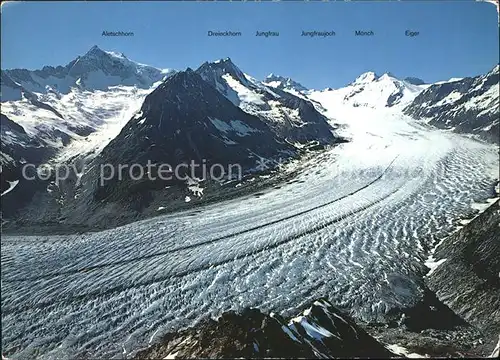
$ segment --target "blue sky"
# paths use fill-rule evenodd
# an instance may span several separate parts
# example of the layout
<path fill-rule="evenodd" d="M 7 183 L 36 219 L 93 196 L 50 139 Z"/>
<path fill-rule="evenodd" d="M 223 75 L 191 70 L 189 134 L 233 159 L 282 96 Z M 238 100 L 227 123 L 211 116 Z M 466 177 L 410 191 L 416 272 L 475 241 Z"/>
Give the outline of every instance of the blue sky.
<path fill-rule="evenodd" d="M 203 62 L 229 56 L 245 72 L 259 79 L 271 73 L 289 76 L 310 88 L 340 87 L 350 82 L 363 72 L 374 71 L 378 73 L 391 72 L 399 77 L 416 76 L 430 82 L 457 77 L 471 76 L 486 72 L 498 63 L 498 16 L 492 4 L 458 0 L 442 2 L 308 2 L 253 3 L 203 2 L 41 2 L 13 4 L 2 7 L 1 68 L 40 68 L 45 65 L 64 65 L 96 44 L 105 50 L 122 52 L 132 60 L 163 68 L 183 69 L 189 67 L 196 68 Z M 206 36 L 207 30 L 226 30 L 241 31 L 244 36 L 237 38 L 215 38 Z M 337 36 L 328 38 L 305 38 L 300 36 L 302 30 L 334 30 Z M 134 31 L 135 37 L 102 37 L 103 31 Z M 280 31 L 280 38 L 255 37 L 255 31 Z M 355 37 L 352 32 L 365 29 L 374 31 L 376 36 L 364 38 Z M 406 37 L 404 33 L 407 29 L 421 32 L 418 37 Z"/>

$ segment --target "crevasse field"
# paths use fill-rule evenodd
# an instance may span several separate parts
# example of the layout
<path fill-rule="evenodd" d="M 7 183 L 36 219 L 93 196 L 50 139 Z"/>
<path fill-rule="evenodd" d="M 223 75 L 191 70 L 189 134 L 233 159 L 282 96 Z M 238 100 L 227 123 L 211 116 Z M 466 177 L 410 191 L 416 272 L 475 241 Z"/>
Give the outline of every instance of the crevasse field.
<path fill-rule="evenodd" d="M 86 355 L 90 357 L 126 357 L 157 339 L 163 333 L 191 325 L 202 317 L 249 306 L 277 312 L 294 312 L 296 308 L 324 295 L 335 304 L 344 306 L 360 319 L 379 318 L 392 308 L 414 304 L 420 292 L 419 281 L 428 270 L 424 265 L 436 243 L 443 237 L 456 230 L 460 220 L 473 215 L 472 204 L 491 198 L 498 173 L 498 148 L 449 132 L 434 130 L 401 115 L 397 110 L 343 107 L 327 91 L 309 94 L 327 109 L 325 114 L 336 123 L 344 125 L 340 133 L 352 140 L 317 156 L 303 172 L 278 188 L 267 190 L 260 196 L 249 196 L 192 210 L 158 217 L 106 231 L 81 235 L 49 236 L 2 236 L 2 293 L 2 347 L 4 352 L 17 351 L 12 358 L 23 359 L 38 357 L 45 359 Z"/>

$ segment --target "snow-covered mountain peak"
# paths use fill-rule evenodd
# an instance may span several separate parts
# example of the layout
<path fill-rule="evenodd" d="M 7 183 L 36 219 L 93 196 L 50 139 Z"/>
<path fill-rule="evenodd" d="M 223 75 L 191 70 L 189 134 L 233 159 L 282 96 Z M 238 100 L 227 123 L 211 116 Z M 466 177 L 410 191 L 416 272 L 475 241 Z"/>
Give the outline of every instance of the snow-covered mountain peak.
<path fill-rule="evenodd" d="M 203 63 L 200 67 L 200 68 L 204 68 L 208 67 L 214 69 L 221 69 L 227 71 L 229 71 L 237 69 L 240 70 L 238 68 L 231 59 L 230 57 L 225 57 L 227 58 L 223 58 L 213 61 L 207 61 Z"/>
<path fill-rule="evenodd" d="M 387 71 L 389 72 L 385 72 L 380 76 L 378 77 L 380 78 L 385 76 L 386 77 L 394 78 L 397 79 L 397 76 L 392 73 L 393 72 Z"/>
<path fill-rule="evenodd" d="M 104 50 L 100 48 L 96 45 L 95 45 L 82 56 L 77 58 L 99 59 L 105 58 L 110 59 L 116 59 L 131 63 L 140 66 L 148 66 L 137 62 L 130 60 L 124 53 L 120 52 Z"/>
<path fill-rule="evenodd" d="M 418 79 L 414 82 L 421 83 L 419 86 L 410 81 L 400 80 L 394 74 L 387 72 L 380 76 L 372 71 L 364 73 L 357 77 L 355 81 L 343 88 L 335 90 L 328 89 L 323 92 L 327 93 L 341 105 L 346 105 L 356 107 L 361 107 L 380 108 L 406 105 L 414 99 L 427 85 L 422 85 L 422 81 Z"/>
<path fill-rule="evenodd" d="M 137 154 L 147 154 L 147 158 L 160 158 L 168 159 L 169 163 L 176 163 L 182 160 L 197 159 L 214 156 L 219 161 L 248 161 L 253 152 L 262 153 L 269 155 L 287 150 L 292 151 L 292 147 L 276 140 L 275 135 L 264 122 L 257 117 L 244 112 L 190 68 L 171 76 L 146 97 L 140 110 L 132 118 L 126 127 L 129 131 L 118 136 L 107 150 L 102 150 L 109 161 L 135 161 Z M 115 156 L 131 146 L 135 147 L 131 158 Z M 149 146 L 153 140 L 157 147 Z M 134 138 L 131 145 L 130 137 Z"/>
<path fill-rule="evenodd" d="M 70 66 L 67 74 L 74 77 L 87 76 L 89 72 L 96 71 L 102 71 L 105 75 L 118 76 L 125 78 L 143 73 L 144 68 L 151 70 L 155 69 L 158 74 L 161 70 L 132 61 L 121 53 L 105 51 L 94 45 L 89 51 L 82 56 L 77 58 Z"/>
<path fill-rule="evenodd" d="M 291 88 L 292 85 L 299 89 L 306 89 L 290 79 L 279 77 L 281 86 L 272 86 L 268 83 L 259 81 L 250 76 L 246 75 L 228 58 L 214 62 L 204 62 L 195 72 L 226 98 L 245 112 L 256 116 L 266 123 L 280 136 L 292 142 L 308 142 L 314 139 L 324 143 L 328 143 L 335 140 L 330 127 L 326 121 L 325 117 L 318 112 L 305 94 Z"/>
<path fill-rule="evenodd" d="M 393 81 L 398 80 L 394 75 L 388 72 L 389 73 L 385 73 L 376 79 L 376 81 L 380 82 L 387 81 Z"/>
<path fill-rule="evenodd" d="M 89 68 L 83 70 L 92 70 L 95 68 L 100 68 L 105 69 L 107 65 L 111 65 L 116 66 L 118 65 L 123 66 L 137 64 L 127 58 L 121 53 L 114 52 L 110 51 L 105 51 L 101 49 L 96 45 L 95 45 L 83 55 L 78 57 L 68 65 L 70 72 L 77 68 L 81 67 L 82 64 L 86 64 Z"/>
<path fill-rule="evenodd" d="M 248 85 L 248 80 L 244 74 L 233 62 L 229 57 L 217 60 L 213 62 L 206 62 L 201 65 L 196 71 L 204 80 L 210 82 L 213 86 L 215 80 L 225 75 L 229 75 L 234 79 L 245 85 Z"/>
<path fill-rule="evenodd" d="M 378 79 L 379 77 L 375 72 L 371 71 L 364 73 L 357 77 L 353 84 L 360 84 L 369 83 L 374 81 Z"/>
<path fill-rule="evenodd" d="M 77 57 L 66 65 L 57 67 L 45 66 L 40 70 L 12 69 L 4 73 L 27 92 L 46 94 L 50 93 L 68 94 L 73 88 L 89 91 L 101 90 L 105 91 L 114 86 L 133 86 L 144 89 L 148 89 L 172 73 L 172 70 L 160 69 L 130 60 L 122 53 L 103 50 L 95 45 L 83 55 Z M 21 96 L 10 90 L 14 97 L 10 96 L 9 100 L 20 100 Z M 6 89 L 2 84 L 2 91 Z"/>
<path fill-rule="evenodd" d="M 215 64 L 223 63 L 226 64 L 232 64 L 234 67 L 234 64 L 229 56 L 225 58 L 214 61 Z"/>
<path fill-rule="evenodd" d="M 264 81 L 264 84 L 272 87 L 277 88 L 284 90 L 298 92 L 307 91 L 308 89 L 301 84 L 288 77 L 284 77 L 270 73 Z"/>
<path fill-rule="evenodd" d="M 151 91 L 176 71 L 157 68 L 135 62 L 127 58 L 124 54 L 103 50 L 97 46 L 93 47 L 64 66 L 44 66 L 39 70 L 15 69 L 1 71 L 1 88 L 2 114 L 22 126 L 30 137 L 57 154 L 57 162 L 81 156 L 95 156 L 104 148 L 109 141 L 117 135 L 128 120 L 140 107 L 143 100 Z"/>
<path fill-rule="evenodd" d="M 500 71 L 500 65 L 497 64 L 488 74 L 498 74 Z"/>

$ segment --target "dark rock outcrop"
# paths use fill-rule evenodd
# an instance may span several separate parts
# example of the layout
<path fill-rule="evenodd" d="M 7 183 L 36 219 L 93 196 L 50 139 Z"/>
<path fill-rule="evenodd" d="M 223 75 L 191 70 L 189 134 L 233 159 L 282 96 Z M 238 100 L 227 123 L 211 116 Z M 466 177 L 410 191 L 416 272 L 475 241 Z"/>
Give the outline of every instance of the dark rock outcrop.
<path fill-rule="evenodd" d="M 439 299 L 469 323 L 473 325 L 480 330 L 491 345 L 497 341 L 500 333 L 500 233 L 500 210 L 498 201 L 456 233 L 447 238 L 437 249 L 434 256 L 437 259 L 447 259 L 437 267 L 427 279 L 428 286 L 434 291 Z"/>
<path fill-rule="evenodd" d="M 13 121 L 3 114 L 0 114 L 1 141 L 0 156 L 0 188 L 2 193 L 10 189 L 14 183 L 16 186 L 6 196 L 2 196 L 1 206 L 2 218 L 13 216 L 19 208 L 28 203 L 37 191 L 45 191 L 45 186 L 38 178 L 34 176 L 35 167 L 42 163 L 55 153 L 54 149 L 46 146 L 43 142 L 34 138 L 30 137 L 22 126 Z M 30 167 L 23 175 L 23 168 L 27 163 Z"/>
<path fill-rule="evenodd" d="M 244 112 L 223 96 L 189 68 L 172 76 L 146 97 L 140 112 L 140 116 L 135 117 L 126 125 L 118 136 L 111 141 L 95 161 L 100 164 L 139 164 L 145 166 L 149 160 L 153 164 L 169 164 L 173 169 L 180 164 L 189 164 L 193 161 L 201 169 L 203 163 L 209 167 L 214 164 L 226 166 L 237 163 L 244 171 L 256 166 L 260 157 L 268 159 L 293 156 L 296 149 L 277 138 L 267 125 L 258 118 Z M 128 196 L 122 189 L 128 181 L 121 181 L 119 185 L 116 178 L 97 189 L 99 200 L 112 196 L 117 199 L 122 199 Z M 93 181 L 100 181 L 96 174 L 90 174 Z M 195 175 L 200 178 L 206 174 L 199 173 Z"/>
<path fill-rule="evenodd" d="M 326 300 L 320 298 L 300 316 L 289 320 L 273 314 L 267 315 L 256 309 L 247 309 L 239 313 L 231 312 L 225 313 L 217 320 L 210 319 L 202 321 L 192 328 L 175 333 L 166 334 L 160 342 L 136 353 L 135 359 L 165 358 L 169 355 L 178 358 L 329 358 L 337 357 L 344 358 L 386 358 L 394 355 L 365 331 L 356 325 L 350 317 L 337 309 Z"/>
<path fill-rule="evenodd" d="M 203 79 L 233 103 L 241 108 L 246 112 L 258 117 L 268 125 L 277 136 L 291 142 L 305 143 L 314 141 L 324 145 L 333 144 L 343 140 L 333 134 L 333 129 L 329 124 L 326 117 L 318 112 L 312 102 L 302 97 L 296 96 L 278 87 L 267 86 L 256 82 L 250 81 L 240 69 L 229 58 L 210 63 L 205 61 L 196 71 Z M 241 96 L 234 88 L 236 83 L 239 90 L 251 95 Z"/>

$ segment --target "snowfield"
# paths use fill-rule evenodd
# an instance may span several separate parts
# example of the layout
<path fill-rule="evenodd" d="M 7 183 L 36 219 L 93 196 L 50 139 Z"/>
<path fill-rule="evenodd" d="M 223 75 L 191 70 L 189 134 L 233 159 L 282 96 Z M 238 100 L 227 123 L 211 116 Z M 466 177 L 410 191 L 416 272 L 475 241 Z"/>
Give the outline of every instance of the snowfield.
<path fill-rule="evenodd" d="M 402 115 L 397 107 L 376 109 L 343 105 L 335 91 L 311 92 L 312 99 L 322 104 L 328 117 L 337 124 L 343 124 L 341 134 L 352 140 L 321 154 L 309 164 L 308 170 L 279 187 L 263 193 L 142 221 L 111 230 L 80 235 L 50 236 L 2 236 L 2 349 L 12 359 L 73 357 L 84 355 L 94 358 L 132 356 L 133 352 L 160 338 L 165 332 L 188 326 L 208 314 L 215 316 L 226 310 L 251 306 L 266 311 L 292 313 L 301 305 L 326 295 L 332 303 L 349 308 L 357 318 L 380 319 L 390 309 L 412 304 L 418 299 L 420 278 L 428 271 L 425 263 L 433 246 L 444 236 L 455 230 L 460 219 L 473 215 L 472 204 L 491 197 L 499 169 L 497 148 L 462 136 L 425 127 Z"/>
<path fill-rule="evenodd" d="M 140 108 L 145 98 L 154 88 L 148 89 L 142 89 L 131 86 L 114 86 L 105 91 L 98 90 L 94 91 L 83 91 L 75 88 L 67 94 L 44 94 L 39 97 L 64 117 L 61 119 L 51 111 L 31 105 L 27 99 L 16 101 L 2 102 L 2 113 L 25 129 L 28 134 L 33 137 L 39 137 L 55 148 L 59 149 L 58 156 L 53 159 L 53 163 L 60 163 L 77 156 L 84 154 L 92 157 L 97 155 L 119 133 L 123 127 Z M 71 140 L 68 145 L 63 145 L 60 138 L 53 136 L 54 131 L 67 134 Z M 90 133 L 78 134 L 77 128 Z"/>

